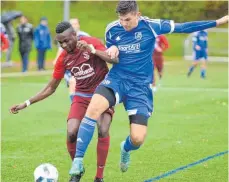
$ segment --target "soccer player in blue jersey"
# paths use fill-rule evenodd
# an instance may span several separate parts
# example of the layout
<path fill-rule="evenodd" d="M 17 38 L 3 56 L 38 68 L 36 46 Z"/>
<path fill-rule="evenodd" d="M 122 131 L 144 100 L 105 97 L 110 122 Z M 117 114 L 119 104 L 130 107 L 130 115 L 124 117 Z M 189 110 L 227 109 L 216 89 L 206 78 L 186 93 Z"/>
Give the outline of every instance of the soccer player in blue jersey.
<path fill-rule="evenodd" d="M 205 78 L 206 76 L 206 64 L 208 57 L 208 34 L 206 30 L 201 30 L 203 31 L 195 32 L 193 35 L 193 52 L 194 60 L 189 70 L 187 75 L 190 76 L 194 69 L 198 64 L 198 63 L 202 58 L 203 60 L 201 66 L 201 75 L 200 73 L 201 78 Z"/>
<path fill-rule="evenodd" d="M 72 176 L 82 175 L 84 171 L 83 162 L 84 155 L 93 135 L 96 123 L 100 116 L 106 109 L 119 103 L 123 103 L 127 112 L 128 112 L 130 124 L 130 134 L 121 144 L 121 156 L 120 167 L 122 172 L 127 171 L 130 160 L 130 152 L 134 150 L 138 150 L 144 142 L 146 135 L 148 118 L 150 117 L 153 110 L 153 98 L 151 86 L 153 72 L 152 55 L 154 48 L 156 37 L 161 34 L 173 33 L 189 33 L 217 26 L 228 22 L 228 15 L 216 21 L 201 21 L 182 23 L 175 23 L 171 20 L 150 19 L 140 15 L 136 1 L 119 1 L 116 11 L 119 17 L 119 20 L 113 22 L 108 25 L 106 29 L 106 45 L 108 48 L 108 54 L 112 57 L 119 57 L 119 63 L 113 66 L 102 83 L 97 88 L 87 109 L 86 114 L 81 123 L 78 133 L 78 139 L 75 157 L 69 174 Z"/>

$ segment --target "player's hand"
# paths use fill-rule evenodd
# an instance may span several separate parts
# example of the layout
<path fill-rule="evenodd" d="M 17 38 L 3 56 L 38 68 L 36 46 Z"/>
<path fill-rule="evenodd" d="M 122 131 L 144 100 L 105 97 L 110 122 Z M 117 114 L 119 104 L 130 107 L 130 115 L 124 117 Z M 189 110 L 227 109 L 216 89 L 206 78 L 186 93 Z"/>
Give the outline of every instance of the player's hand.
<path fill-rule="evenodd" d="M 119 54 L 119 51 L 117 47 L 116 46 L 112 46 L 106 50 L 107 54 L 109 55 L 111 59 L 117 58 Z"/>
<path fill-rule="evenodd" d="M 88 49 L 90 50 L 89 46 L 86 41 L 82 40 L 78 41 L 77 42 L 77 47 L 80 49 L 85 49 L 83 50 Z"/>
<path fill-rule="evenodd" d="M 196 44 L 195 48 L 197 51 L 201 50 L 201 47 L 197 45 Z"/>
<path fill-rule="evenodd" d="M 27 103 L 20 103 L 22 104 L 15 105 L 10 108 L 10 113 L 15 114 L 17 114 L 19 110 L 21 110 L 27 107 L 26 104 Z"/>
<path fill-rule="evenodd" d="M 217 26 L 228 23 L 229 19 L 229 16 L 227 15 L 217 20 L 216 21 Z"/>

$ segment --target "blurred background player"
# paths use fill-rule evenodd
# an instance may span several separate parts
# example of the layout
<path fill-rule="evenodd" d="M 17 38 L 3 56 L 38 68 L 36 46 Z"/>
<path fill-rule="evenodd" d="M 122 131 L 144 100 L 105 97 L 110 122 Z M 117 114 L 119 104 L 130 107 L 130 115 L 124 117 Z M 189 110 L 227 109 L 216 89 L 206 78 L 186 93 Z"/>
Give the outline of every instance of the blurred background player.
<path fill-rule="evenodd" d="M 69 88 L 69 93 L 70 99 L 72 102 L 75 93 L 75 89 L 76 81 L 74 77 L 72 76 L 70 71 L 66 71 L 64 77 L 65 80 L 68 88 Z M 78 39 L 83 36 L 89 36 L 87 37 L 91 36 L 89 34 L 85 32 L 80 30 L 80 23 L 78 18 L 73 18 L 69 20 L 70 23 L 75 31 L 77 35 Z M 57 45 L 59 46 L 57 54 L 55 60 L 53 62 L 54 66 L 55 65 L 58 58 L 63 50 L 61 47 L 62 46 Z"/>
<path fill-rule="evenodd" d="M 46 17 L 42 17 L 40 20 L 40 24 L 37 27 L 34 32 L 34 36 L 35 46 L 37 50 L 37 59 L 38 69 L 39 71 L 44 70 L 45 70 L 45 64 L 46 54 L 47 50 L 51 49 L 51 35 L 48 26 L 48 21 Z"/>
<path fill-rule="evenodd" d="M 154 52 L 153 53 L 154 70 L 153 86 L 153 90 L 155 93 L 156 89 L 156 69 L 158 74 L 159 80 L 160 81 L 161 79 L 163 74 L 164 62 L 163 52 L 169 48 L 169 44 L 167 39 L 165 35 L 159 35 L 156 39 Z"/>
<path fill-rule="evenodd" d="M 192 63 L 191 67 L 190 67 L 187 75 L 190 76 L 194 70 L 200 60 L 203 59 L 201 65 L 201 72 L 200 74 L 201 78 L 205 78 L 206 76 L 206 64 L 208 57 L 208 34 L 206 30 L 202 30 L 202 31 L 195 32 L 193 35 L 193 51 L 194 61 Z"/>
<path fill-rule="evenodd" d="M 27 17 L 23 16 L 21 16 L 20 19 L 20 23 L 17 28 L 17 32 L 19 39 L 19 51 L 21 56 L 22 66 L 22 72 L 24 72 L 28 71 L 29 53 L 30 53 L 33 39 L 33 28 L 32 24 L 28 23 L 28 21 Z"/>
<path fill-rule="evenodd" d="M 2 52 L 7 52 L 7 51 L 9 47 L 9 41 L 5 32 L 5 28 L 3 24 L 1 24 L 0 29 L 1 43 L 0 50 L 2 55 Z M 1 54 L 0 57 L 1 59 Z"/>

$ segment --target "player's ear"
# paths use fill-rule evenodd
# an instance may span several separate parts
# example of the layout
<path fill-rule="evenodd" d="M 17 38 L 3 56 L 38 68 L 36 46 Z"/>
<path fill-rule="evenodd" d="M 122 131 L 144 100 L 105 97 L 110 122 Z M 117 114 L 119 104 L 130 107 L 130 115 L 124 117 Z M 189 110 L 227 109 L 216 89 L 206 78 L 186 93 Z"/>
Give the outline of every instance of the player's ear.
<path fill-rule="evenodd" d="M 137 12 L 137 15 L 138 17 L 141 16 L 141 12 Z"/>
<path fill-rule="evenodd" d="M 73 36 L 77 36 L 77 35 L 76 31 L 73 31 L 72 34 Z"/>

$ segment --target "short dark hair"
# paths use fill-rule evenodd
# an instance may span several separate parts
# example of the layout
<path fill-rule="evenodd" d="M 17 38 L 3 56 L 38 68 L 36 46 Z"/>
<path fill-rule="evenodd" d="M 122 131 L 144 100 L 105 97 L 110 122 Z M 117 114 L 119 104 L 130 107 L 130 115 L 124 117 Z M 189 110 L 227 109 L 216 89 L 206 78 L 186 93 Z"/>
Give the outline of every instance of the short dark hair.
<path fill-rule="evenodd" d="M 72 28 L 72 26 L 69 22 L 65 21 L 61 21 L 63 22 L 58 23 L 56 27 L 56 33 L 62 33 L 66 30 L 70 28 Z"/>
<path fill-rule="evenodd" d="M 116 8 L 116 13 L 118 13 L 124 15 L 131 12 L 135 12 L 138 11 L 138 6 L 136 1 L 130 1 L 120 0 Z"/>

